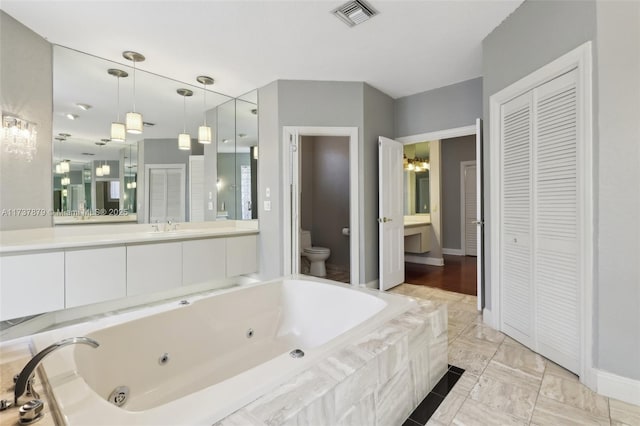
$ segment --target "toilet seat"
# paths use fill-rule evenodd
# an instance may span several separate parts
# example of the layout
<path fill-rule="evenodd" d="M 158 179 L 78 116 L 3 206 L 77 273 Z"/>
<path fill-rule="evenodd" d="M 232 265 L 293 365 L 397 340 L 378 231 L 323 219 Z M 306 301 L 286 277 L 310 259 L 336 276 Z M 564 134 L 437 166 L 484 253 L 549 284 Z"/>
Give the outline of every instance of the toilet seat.
<path fill-rule="evenodd" d="M 308 247 L 310 248 L 305 248 L 304 247 L 303 252 L 313 254 L 319 254 L 326 253 L 330 251 L 330 249 L 322 247 Z"/>

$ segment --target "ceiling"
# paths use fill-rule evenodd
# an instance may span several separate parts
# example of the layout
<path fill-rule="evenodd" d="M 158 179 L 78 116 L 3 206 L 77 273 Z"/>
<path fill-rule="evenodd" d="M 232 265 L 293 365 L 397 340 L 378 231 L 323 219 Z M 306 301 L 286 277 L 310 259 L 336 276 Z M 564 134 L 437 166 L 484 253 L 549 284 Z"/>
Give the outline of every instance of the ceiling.
<path fill-rule="evenodd" d="M 1 0 L 3 10 L 53 43 L 69 47 L 122 63 L 121 51 L 133 50 L 143 53 L 147 59 L 139 68 L 182 81 L 192 82 L 197 75 L 206 74 L 216 78 L 215 90 L 235 97 L 278 79 L 345 81 L 364 81 L 396 98 L 481 76 L 481 40 L 521 4 L 522 0 L 420 1 L 370 0 L 370 4 L 381 14 L 351 29 L 329 12 L 344 1 L 249 1 L 245 0 L 225 1 L 73 1 Z"/>

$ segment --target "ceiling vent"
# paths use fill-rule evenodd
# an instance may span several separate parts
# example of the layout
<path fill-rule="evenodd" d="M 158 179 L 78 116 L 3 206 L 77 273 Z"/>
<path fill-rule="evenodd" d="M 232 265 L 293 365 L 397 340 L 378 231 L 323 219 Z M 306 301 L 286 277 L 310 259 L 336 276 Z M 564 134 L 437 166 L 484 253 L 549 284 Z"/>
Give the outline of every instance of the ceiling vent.
<path fill-rule="evenodd" d="M 332 13 L 349 26 L 352 27 L 368 20 L 379 13 L 376 10 L 362 0 L 353 0 L 333 10 Z"/>

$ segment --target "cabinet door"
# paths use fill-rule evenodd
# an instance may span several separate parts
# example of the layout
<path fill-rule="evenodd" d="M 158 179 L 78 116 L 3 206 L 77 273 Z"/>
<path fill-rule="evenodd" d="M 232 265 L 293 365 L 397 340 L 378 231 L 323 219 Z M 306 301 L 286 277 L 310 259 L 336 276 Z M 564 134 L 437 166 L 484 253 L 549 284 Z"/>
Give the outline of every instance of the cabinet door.
<path fill-rule="evenodd" d="M 169 243 L 134 245 L 127 247 L 127 296 L 150 293 L 170 289 L 180 286 L 182 281 L 182 242 Z"/>
<path fill-rule="evenodd" d="M 185 285 L 195 284 L 217 279 L 222 279 L 226 277 L 226 238 L 216 238 L 214 239 L 192 240 L 183 242 L 183 255 L 182 284 Z"/>
<path fill-rule="evenodd" d="M 117 247 L 66 251 L 65 256 L 65 307 L 68 308 L 120 298 L 126 296 L 126 247 Z"/>
<path fill-rule="evenodd" d="M 226 262 L 227 277 L 232 277 L 252 273 L 257 271 L 257 237 L 254 235 L 229 237 L 226 243 L 226 251 L 227 255 Z"/>
<path fill-rule="evenodd" d="M 0 257 L 0 320 L 4 320 L 64 309 L 64 252 L 55 252 L 47 253 L 5 256 Z"/>

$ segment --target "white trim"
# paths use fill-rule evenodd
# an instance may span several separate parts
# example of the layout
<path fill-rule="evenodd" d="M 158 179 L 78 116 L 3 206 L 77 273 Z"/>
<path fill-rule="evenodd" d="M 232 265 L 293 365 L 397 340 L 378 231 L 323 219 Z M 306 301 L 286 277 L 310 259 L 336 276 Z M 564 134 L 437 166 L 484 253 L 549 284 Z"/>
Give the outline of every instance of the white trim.
<path fill-rule="evenodd" d="M 461 249 L 462 255 L 466 255 L 466 202 L 465 169 L 466 167 L 477 166 L 475 159 L 470 161 L 461 161 L 460 164 L 460 235 Z M 476 225 L 476 232 L 479 232 L 478 228 Z M 477 193 L 476 198 L 477 200 Z M 443 251 L 444 254 L 444 248 Z"/>
<path fill-rule="evenodd" d="M 444 266 L 444 258 L 427 257 L 405 254 L 404 259 L 405 257 L 405 262 L 422 264 L 434 266 Z"/>
<path fill-rule="evenodd" d="M 579 208 L 583 216 L 582 230 L 583 242 L 581 257 L 583 266 L 580 308 L 580 342 L 581 346 L 580 361 L 580 380 L 593 390 L 596 386 L 596 380 L 593 371 L 593 240 L 593 208 L 592 119 L 592 42 L 587 42 L 502 90 L 490 96 L 490 161 L 492 173 L 490 173 L 491 203 L 490 213 L 491 233 L 491 307 L 494 317 L 495 328 L 500 330 L 501 319 L 500 258 L 500 241 L 501 207 L 499 198 L 501 174 L 500 166 L 501 162 L 500 111 L 502 104 L 577 67 L 578 79 L 578 90 L 583 101 L 578 103 L 578 112 L 581 117 L 579 132 L 584 142 L 583 156 L 579 161 L 582 165 L 582 185 L 581 191 L 585 196 L 585 201 Z"/>
<path fill-rule="evenodd" d="M 597 392 L 602 395 L 632 404 L 640 406 L 640 380 L 636 380 L 618 375 L 602 370 L 594 369 L 597 382 Z"/>
<path fill-rule="evenodd" d="M 465 256 L 465 253 L 463 249 L 456 249 L 446 248 L 442 248 L 442 253 L 446 255 Z"/>
<path fill-rule="evenodd" d="M 490 309 L 486 308 L 482 309 L 483 323 L 497 330 L 498 329 L 498 325 L 495 317 Z"/>
<path fill-rule="evenodd" d="M 460 127 L 413 135 L 396 138 L 396 140 L 405 144 L 412 144 L 421 142 L 438 140 L 451 138 L 472 135 L 476 134 L 476 124 Z"/>
<path fill-rule="evenodd" d="M 291 155 L 290 143 L 298 148 L 300 136 L 344 136 L 349 137 L 350 223 L 350 266 L 351 284 L 356 285 L 360 283 L 360 211 L 359 162 L 359 146 L 358 127 L 317 127 L 295 126 L 283 126 L 282 164 L 283 168 L 282 192 L 283 196 L 283 239 L 283 270 L 285 275 L 299 273 L 299 255 L 294 256 L 293 253 L 299 253 L 299 236 L 297 232 L 292 232 L 294 224 L 298 229 L 300 224 L 299 212 L 300 208 L 297 196 L 297 191 L 292 191 L 299 179 L 298 172 L 299 155 Z"/>
<path fill-rule="evenodd" d="M 379 290 L 379 281 L 380 280 L 376 279 L 363 284 L 360 284 L 360 287 L 368 288 L 376 290 Z"/>

